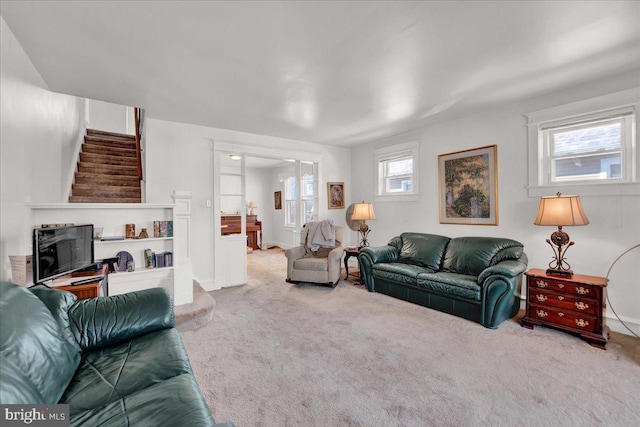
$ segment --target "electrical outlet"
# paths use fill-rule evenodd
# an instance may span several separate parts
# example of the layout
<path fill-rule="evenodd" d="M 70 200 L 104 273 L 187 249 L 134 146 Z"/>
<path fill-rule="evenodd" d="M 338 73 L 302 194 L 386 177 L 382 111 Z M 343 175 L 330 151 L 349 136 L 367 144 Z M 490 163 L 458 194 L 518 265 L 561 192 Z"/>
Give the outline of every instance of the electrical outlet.
<path fill-rule="evenodd" d="M 209 200 L 206 200 L 206 206 L 207 208 L 211 208 L 212 204 L 211 200 L 207 199 Z"/>

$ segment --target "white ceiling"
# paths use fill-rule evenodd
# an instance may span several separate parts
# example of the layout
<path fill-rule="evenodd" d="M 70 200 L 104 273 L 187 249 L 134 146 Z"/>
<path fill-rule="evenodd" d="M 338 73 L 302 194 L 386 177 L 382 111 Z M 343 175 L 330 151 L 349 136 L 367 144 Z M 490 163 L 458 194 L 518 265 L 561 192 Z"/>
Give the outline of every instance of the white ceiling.
<path fill-rule="evenodd" d="M 346 146 L 412 130 L 425 125 L 617 75 L 640 70 L 640 1 L 511 1 L 345 2 L 67 1 L 1 1 L 0 13 L 52 91 L 145 108 L 148 117 L 328 144 Z"/>

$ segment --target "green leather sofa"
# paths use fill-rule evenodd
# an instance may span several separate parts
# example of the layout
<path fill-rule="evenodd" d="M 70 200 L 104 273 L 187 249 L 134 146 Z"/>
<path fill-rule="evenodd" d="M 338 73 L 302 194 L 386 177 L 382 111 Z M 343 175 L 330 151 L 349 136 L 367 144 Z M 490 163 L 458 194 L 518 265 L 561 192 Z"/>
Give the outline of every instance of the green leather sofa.
<path fill-rule="evenodd" d="M 216 424 L 197 384 L 181 339 L 174 325 L 173 307 L 168 294 L 161 287 L 115 296 L 78 300 L 72 293 L 38 286 L 29 289 L 7 282 L 0 282 L 0 404 L 68 404 L 71 426 L 232 426 L 232 424 Z"/>
<path fill-rule="evenodd" d="M 360 250 L 359 258 L 362 276 L 369 292 L 379 292 L 478 322 L 488 328 L 495 328 L 503 321 L 514 316 L 519 310 L 520 302 L 515 292 L 521 288 L 522 274 L 526 269 L 528 260 L 521 243 L 510 239 L 486 237 L 465 237 L 451 238 L 432 234 L 405 233 L 392 239 L 385 247 L 368 247 Z"/>

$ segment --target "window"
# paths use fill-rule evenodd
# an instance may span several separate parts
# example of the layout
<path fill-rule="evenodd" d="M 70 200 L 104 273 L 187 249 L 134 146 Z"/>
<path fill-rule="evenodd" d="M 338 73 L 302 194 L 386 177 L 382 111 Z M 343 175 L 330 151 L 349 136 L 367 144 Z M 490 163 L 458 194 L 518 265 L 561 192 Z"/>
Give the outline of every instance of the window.
<path fill-rule="evenodd" d="M 284 180 L 285 185 L 284 196 L 285 222 L 285 226 L 295 227 L 297 222 L 297 208 L 296 179 L 293 177 L 289 177 Z M 312 220 L 314 213 L 314 182 L 313 175 L 303 175 L 302 181 L 301 203 L 303 215 L 303 224 Z"/>
<path fill-rule="evenodd" d="M 417 143 L 408 143 L 375 150 L 376 161 L 377 165 L 377 193 L 376 201 L 386 201 L 417 200 L 418 190 L 418 168 L 416 167 L 418 160 L 418 147 Z"/>
<path fill-rule="evenodd" d="M 530 198 L 552 194 L 558 191 L 583 194 L 581 195 L 637 194 L 640 189 L 636 175 L 639 154 L 635 142 L 635 131 L 637 123 L 638 94 L 633 91 L 625 91 L 617 93 L 527 114 L 529 131 L 529 184 L 528 189 Z"/>
<path fill-rule="evenodd" d="M 626 165 L 629 161 L 624 150 L 625 146 L 630 145 L 630 141 L 625 141 L 625 137 L 631 134 L 632 113 L 621 117 L 605 120 L 590 120 L 585 123 L 572 124 L 542 129 L 542 136 L 545 146 L 545 175 L 550 183 L 557 182 L 575 182 L 591 180 L 625 180 L 624 171 L 628 169 Z"/>

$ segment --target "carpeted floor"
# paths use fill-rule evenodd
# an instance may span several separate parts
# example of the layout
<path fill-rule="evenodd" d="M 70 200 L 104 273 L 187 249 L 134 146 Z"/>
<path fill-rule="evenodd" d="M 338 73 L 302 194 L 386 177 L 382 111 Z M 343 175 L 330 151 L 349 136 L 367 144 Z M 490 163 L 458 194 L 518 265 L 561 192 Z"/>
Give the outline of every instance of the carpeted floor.
<path fill-rule="evenodd" d="M 211 292 L 217 303 L 210 323 L 200 329 L 182 334 L 199 384 L 218 422 L 233 421 L 238 426 L 496 426 L 640 426 L 640 340 L 613 332 L 606 351 L 590 346 L 579 338 L 547 328 L 537 327 L 532 331 L 519 326 L 521 314 L 492 331 L 472 322 L 383 295 L 367 293 L 364 288 L 342 280 L 335 289 L 310 284 L 294 285 L 285 282 L 286 260 L 281 250 L 273 249 L 249 254 L 249 283 L 243 286 Z"/>

